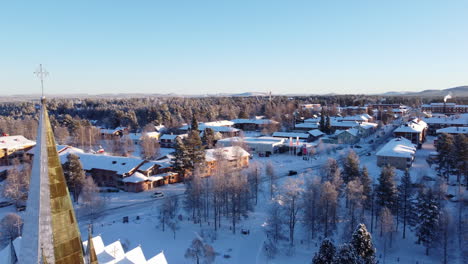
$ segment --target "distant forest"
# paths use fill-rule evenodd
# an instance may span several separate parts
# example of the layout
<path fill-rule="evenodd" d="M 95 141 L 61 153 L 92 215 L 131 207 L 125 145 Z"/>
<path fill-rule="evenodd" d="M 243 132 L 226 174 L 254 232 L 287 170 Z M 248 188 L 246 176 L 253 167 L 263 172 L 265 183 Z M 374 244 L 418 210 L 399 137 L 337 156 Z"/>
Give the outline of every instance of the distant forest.
<path fill-rule="evenodd" d="M 49 99 L 47 103 L 53 127 L 67 127 L 72 133 L 76 126 L 88 126 L 92 125 L 110 128 L 121 126 L 130 127 L 132 131 L 136 131 L 150 124 L 158 125 L 162 124 L 170 129 L 179 127 L 183 123 L 189 123 L 194 115 L 198 121 L 209 121 L 225 119 L 250 118 L 257 116 L 264 116 L 280 122 L 286 129 L 294 123 L 294 114 L 300 104 L 311 103 L 318 103 L 332 108 L 338 106 L 361 106 L 365 104 L 380 103 L 399 103 L 410 106 L 418 106 L 423 103 L 441 102 L 442 98 L 437 97 L 431 98 L 426 98 L 403 96 L 332 95 L 334 96 L 303 96 L 297 97 L 275 96 L 271 98 L 265 96 L 257 97 L 158 97 L 117 99 L 113 98 L 65 99 Z M 0 104 L 0 133 L 22 132 L 30 138 L 34 138 L 35 130 L 32 123 L 37 122 L 38 110 L 38 102 L 5 102 Z M 468 97 L 451 99 L 459 104 L 468 104 Z M 307 118 L 310 112 L 299 113 L 295 114 Z M 23 131 L 19 131 L 19 126 L 24 127 Z M 17 125 L 15 121 L 21 121 L 21 125 Z"/>

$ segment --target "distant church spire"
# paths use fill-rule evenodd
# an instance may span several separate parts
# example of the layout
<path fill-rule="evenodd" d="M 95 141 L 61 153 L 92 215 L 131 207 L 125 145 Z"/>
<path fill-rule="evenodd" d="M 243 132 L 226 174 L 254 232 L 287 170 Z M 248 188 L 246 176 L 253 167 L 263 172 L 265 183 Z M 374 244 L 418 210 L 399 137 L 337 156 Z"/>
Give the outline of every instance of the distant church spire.
<path fill-rule="evenodd" d="M 40 116 L 37 139 L 34 156 L 27 204 L 23 231 L 22 246 L 19 259 L 21 264 L 53 263 L 58 264 L 75 263 L 79 264 L 84 263 L 83 252 L 80 234 L 72 204 L 61 165 L 56 148 L 56 144 L 47 111 L 45 99 L 43 96 L 41 104 Z"/>

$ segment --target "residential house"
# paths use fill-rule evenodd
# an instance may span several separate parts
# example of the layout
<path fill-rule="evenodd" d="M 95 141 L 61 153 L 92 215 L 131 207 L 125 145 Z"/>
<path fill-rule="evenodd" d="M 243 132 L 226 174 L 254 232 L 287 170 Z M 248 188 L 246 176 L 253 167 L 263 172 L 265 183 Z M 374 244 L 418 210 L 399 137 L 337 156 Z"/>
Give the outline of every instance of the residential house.
<path fill-rule="evenodd" d="M 391 140 L 385 145 L 376 153 L 377 159 L 377 165 L 380 166 L 390 165 L 398 169 L 404 170 L 411 167 L 413 161 L 415 156 L 416 151 L 416 147 L 411 141 L 407 139 L 402 137 L 398 137 Z"/>
<path fill-rule="evenodd" d="M 335 132 L 335 136 L 337 140 L 337 143 L 342 144 L 355 144 L 359 142 L 360 138 L 360 133 L 358 129 L 356 128 L 350 128 L 352 129 L 342 130 L 338 130 Z"/>
<path fill-rule="evenodd" d="M 223 166 L 224 172 L 230 172 L 249 167 L 249 162 L 250 154 L 242 148 L 238 146 L 232 146 L 230 147 L 225 147 L 214 149 L 210 149 L 206 150 L 205 157 L 205 166 L 203 166 L 202 177 L 210 176 L 215 172 L 219 165 Z"/>
<path fill-rule="evenodd" d="M 217 145 L 222 147 L 233 146 L 240 146 L 244 149 L 250 152 L 259 154 L 260 155 L 270 155 L 279 152 L 281 147 L 284 146 L 285 140 L 284 138 L 264 137 L 234 137 L 232 138 L 228 138 L 222 139 L 217 142 Z"/>
<path fill-rule="evenodd" d="M 102 139 L 112 139 L 117 137 L 121 137 L 129 132 L 129 129 L 126 127 L 117 127 L 113 129 L 107 129 L 101 128 L 100 131 Z"/>
<path fill-rule="evenodd" d="M 12 159 L 16 158 L 23 159 L 26 153 L 36 145 L 36 142 L 28 139 L 21 135 L 17 135 L 13 136 L 0 136 L 0 165 L 4 166 L 11 165 Z"/>
<path fill-rule="evenodd" d="M 280 124 L 276 121 L 268 119 L 233 119 L 235 120 L 230 120 L 234 123 L 234 127 L 242 130 L 249 131 L 260 131 L 264 129 L 268 129 L 270 127 L 274 127 L 279 125 Z"/>
<path fill-rule="evenodd" d="M 308 133 L 287 132 L 274 132 L 271 137 L 280 138 L 290 139 L 289 138 L 295 139 L 299 138 L 301 140 L 305 140 L 303 141 L 309 142 L 311 138 L 311 135 Z"/>
<path fill-rule="evenodd" d="M 311 141 L 314 141 L 321 137 L 325 135 L 323 132 L 318 129 L 311 129 L 313 130 L 309 130 L 308 133 L 309 133 L 311 138 L 310 137 Z"/>
<path fill-rule="evenodd" d="M 422 144 L 425 140 L 428 126 L 425 122 L 421 120 L 416 118 L 417 119 L 410 120 L 410 121 L 394 130 L 394 136 L 397 137 L 403 137 L 410 140 L 420 148 Z"/>
<path fill-rule="evenodd" d="M 447 128 L 442 128 L 437 130 L 436 133 L 438 136 L 443 133 L 449 134 L 455 136 L 459 134 L 466 134 L 464 135 L 468 136 L 468 127 L 445 127 Z"/>
<path fill-rule="evenodd" d="M 183 138 L 187 137 L 187 134 L 173 135 L 175 134 L 165 134 L 160 137 L 160 147 L 165 148 L 171 148 L 175 147 L 176 141 L 176 139 L 180 137 L 180 138 L 184 139 Z"/>
<path fill-rule="evenodd" d="M 432 115 L 432 117 L 425 118 L 424 120 L 428 125 L 429 126 L 428 130 L 428 134 L 432 135 L 436 135 L 436 130 L 447 127 L 464 127 L 468 126 L 468 114 L 461 114 L 457 115 L 448 116 L 444 115 Z"/>

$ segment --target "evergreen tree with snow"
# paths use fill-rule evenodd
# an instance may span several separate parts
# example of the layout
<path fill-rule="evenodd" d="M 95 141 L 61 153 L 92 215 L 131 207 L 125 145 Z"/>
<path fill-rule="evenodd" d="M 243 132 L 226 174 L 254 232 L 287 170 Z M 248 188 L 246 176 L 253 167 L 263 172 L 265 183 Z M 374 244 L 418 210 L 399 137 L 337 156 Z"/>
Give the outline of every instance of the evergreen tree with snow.
<path fill-rule="evenodd" d="M 175 151 L 174 158 L 172 161 L 174 170 L 180 174 L 180 175 L 185 176 L 186 170 L 189 169 L 189 154 L 185 145 L 182 139 L 183 138 L 178 137 L 176 138 Z"/>
<path fill-rule="evenodd" d="M 359 166 L 360 161 L 359 158 L 356 153 L 352 150 L 350 150 L 344 160 L 343 166 L 342 177 L 345 184 L 360 177 L 361 174 L 360 169 L 360 164 Z"/>
<path fill-rule="evenodd" d="M 398 197 L 399 207 L 401 211 L 400 215 L 402 219 L 403 223 L 403 229 L 402 236 L 404 240 L 406 236 L 406 227 L 408 223 L 409 218 L 411 215 L 412 209 L 412 205 L 411 200 L 412 202 L 413 191 L 411 179 L 410 175 L 408 170 L 406 170 L 404 176 L 402 177 L 400 185 L 398 187 Z"/>
<path fill-rule="evenodd" d="M 374 247 L 372 242 L 372 238 L 371 234 L 367 230 L 366 225 L 361 223 L 357 227 L 355 231 L 353 232 L 352 237 L 350 243 L 354 249 L 357 255 L 362 259 L 364 264 L 371 264 L 376 263 L 375 259 L 375 255 L 376 251 Z"/>
<path fill-rule="evenodd" d="M 323 133 L 327 133 L 328 134 L 326 131 L 325 126 L 325 112 L 324 107 L 322 107 L 321 112 L 321 114 L 319 124 L 319 128 Z"/>
<path fill-rule="evenodd" d="M 199 131 L 199 127 L 198 122 L 196 118 L 195 114 L 193 114 L 192 117 L 191 123 L 190 130 Z"/>
<path fill-rule="evenodd" d="M 202 141 L 206 147 L 207 148 L 209 149 L 214 147 L 215 143 L 215 132 L 211 127 L 210 129 L 209 127 L 205 129 L 202 137 Z"/>
<path fill-rule="evenodd" d="M 328 239 L 324 239 L 321 244 L 320 247 L 319 251 L 314 255 L 312 262 L 314 264 L 333 264 L 336 251 L 336 248 L 332 241 Z"/>
<path fill-rule="evenodd" d="M 439 173 L 443 174 L 446 179 L 448 180 L 448 176 L 450 173 L 450 171 L 455 163 L 456 157 L 454 157 L 454 139 L 452 135 L 444 133 L 442 133 L 438 138 L 437 142 L 436 147 L 438 154 L 439 160 L 438 158 L 439 164 Z"/>
<path fill-rule="evenodd" d="M 355 250 L 352 245 L 348 244 L 344 244 L 339 247 L 338 252 L 337 252 L 333 263 L 340 264 L 363 264 L 365 263 Z"/>
<path fill-rule="evenodd" d="M 465 177 L 465 183 L 468 189 L 468 137 L 463 134 L 459 134 L 454 137 L 455 147 L 454 153 L 455 159 L 455 166 L 457 170 L 457 182 L 461 184 L 462 178 L 463 177 Z"/>
<path fill-rule="evenodd" d="M 330 117 L 328 114 L 326 117 L 325 126 L 325 130 L 327 134 L 331 134 L 332 132 Z"/>
<path fill-rule="evenodd" d="M 361 183 L 363 187 L 363 194 L 365 195 L 364 208 L 366 209 L 370 209 L 371 207 L 372 184 L 372 181 L 369 176 L 368 170 L 366 166 L 363 166 L 361 170 L 361 175 L 360 177 Z"/>
<path fill-rule="evenodd" d="M 78 156 L 74 154 L 69 154 L 67 157 L 67 162 L 64 163 L 63 168 L 64 175 L 67 182 L 68 187 L 73 194 L 74 201 L 77 202 L 82 189 L 86 178 L 84 170 L 83 170 L 81 162 Z"/>
<path fill-rule="evenodd" d="M 417 243 L 418 242 L 423 244 L 426 248 L 426 255 L 429 256 L 429 249 L 433 246 L 435 241 L 437 237 L 437 232 L 436 232 L 438 225 L 440 210 L 439 204 L 436 196 L 430 188 L 419 191 L 416 202 L 415 211 L 416 211 L 418 220 L 415 229 L 415 234 L 418 239 Z"/>
<path fill-rule="evenodd" d="M 379 183 L 376 188 L 376 201 L 380 208 L 386 207 L 393 211 L 394 211 L 396 207 L 397 197 L 397 190 L 395 181 L 394 176 L 395 178 L 395 172 L 394 167 L 390 166 L 391 165 L 387 165 L 382 168 L 378 181 Z"/>

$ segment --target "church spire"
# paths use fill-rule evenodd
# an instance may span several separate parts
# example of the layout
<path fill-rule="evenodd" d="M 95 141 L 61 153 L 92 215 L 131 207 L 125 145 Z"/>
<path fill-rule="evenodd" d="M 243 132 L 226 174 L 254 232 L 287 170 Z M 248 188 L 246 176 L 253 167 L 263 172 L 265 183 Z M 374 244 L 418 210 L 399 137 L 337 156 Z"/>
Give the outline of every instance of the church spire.
<path fill-rule="evenodd" d="M 43 262 L 60 264 L 71 263 L 84 263 L 83 253 L 80 234 L 75 215 L 57 151 L 54 137 L 47 111 L 44 97 L 42 101 L 37 139 L 34 156 L 23 232 L 22 247 L 20 258 L 20 263 L 29 264 L 35 264 Z"/>
<path fill-rule="evenodd" d="M 88 228 L 88 242 L 86 252 L 86 256 L 87 264 L 98 264 L 97 256 L 95 251 L 94 244 L 92 238 L 92 225 L 89 225 Z"/>

